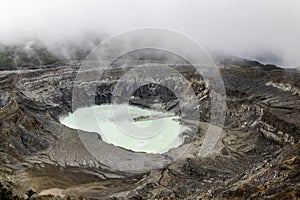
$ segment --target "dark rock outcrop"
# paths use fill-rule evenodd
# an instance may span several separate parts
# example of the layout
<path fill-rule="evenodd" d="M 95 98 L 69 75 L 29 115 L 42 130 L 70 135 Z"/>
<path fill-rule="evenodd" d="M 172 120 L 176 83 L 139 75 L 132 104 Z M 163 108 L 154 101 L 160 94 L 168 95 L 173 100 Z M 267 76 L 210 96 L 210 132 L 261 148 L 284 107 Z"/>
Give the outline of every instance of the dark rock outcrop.
<path fill-rule="evenodd" d="M 192 114 L 182 122 L 190 125 L 196 134 L 186 133 L 186 145 L 190 145 L 186 153 L 173 163 L 172 156 L 177 155 L 182 149 L 174 149 L 165 155 L 145 155 L 139 156 L 151 160 L 149 171 L 130 172 L 120 170 L 127 159 L 135 158 L 136 154 L 123 149 L 117 150 L 124 159 L 124 163 L 116 163 L 117 169 L 107 166 L 104 161 L 105 156 L 101 155 L 97 158 L 82 143 L 80 133 L 59 123 L 59 118 L 68 114 L 74 107 L 72 100 L 74 85 L 79 89 L 77 95 L 82 98 L 82 105 L 87 105 L 109 103 L 113 100 L 119 103 L 126 102 L 131 80 L 119 85 L 122 93 L 118 98 L 112 99 L 113 90 L 119 79 L 127 70 L 119 69 L 108 71 L 99 80 L 88 82 L 80 82 L 76 78 L 79 62 L 68 65 L 47 67 L 8 73 L 0 77 L 0 179 L 17 194 L 22 195 L 31 188 L 41 194 L 49 194 L 75 197 L 82 196 L 89 198 L 112 199 L 159 199 L 242 198 L 268 197 L 273 198 L 299 198 L 299 161 L 300 117 L 300 72 L 285 70 L 266 70 L 258 68 L 254 69 L 230 67 L 220 68 L 226 91 L 226 118 L 221 140 L 217 143 L 209 156 L 204 158 L 199 155 L 199 148 L 202 143 L 203 136 L 210 125 L 211 115 L 210 91 L 206 82 L 190 68 L 175 66 L 189 82 L 197 97 L 200 113 L 200 122 L 194 119 Z M 170 89 L 157 84 L 140 86 L 132 95 L 131 104 L 154 109 L 170 110 L 179 115 L 180 99 L 172 92 L 177 90 L 178 76 L 169 76 Z M 91 134 L 90 142 L 100 142 L 105 148 L 101 154 L 108 154 L 118 147 L 106 144 L 95 134 Z M 184 105 L 192 110 L 194 104 Z"/>

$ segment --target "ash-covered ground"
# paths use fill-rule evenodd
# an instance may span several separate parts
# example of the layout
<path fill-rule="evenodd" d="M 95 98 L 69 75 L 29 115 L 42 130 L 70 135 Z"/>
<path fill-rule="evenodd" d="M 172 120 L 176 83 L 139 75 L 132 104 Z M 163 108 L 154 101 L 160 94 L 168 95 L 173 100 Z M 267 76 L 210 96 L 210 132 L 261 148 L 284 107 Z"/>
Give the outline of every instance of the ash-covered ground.
<path fill-rule="evenodd" d="M 58 119 L 72 111 L 72 94 L 74 85 L 79 85 L 82 97 L 95 96 L 94 102 L 98 105 L 110 103 L 112 90 L 126 69 L 117 67 L 113 70 L 108 70 L 103 78 L 97 82 L 78 82 L 76 75 L 82 61 L 66 61 L 53 64 L 13 70 L 2 68 L 0 75 L 0 178 L 3 185 L 21 198 L 26 198 L 26 192 L 31 189 L 36 193 L 30 198 L 37 199 L 208 199 L 300 199 L 300 72 L 292 69 L 283 69 L 254 62 L 233 62 L 229 59 L 218 64 L 225 88 L 227 106 L 225 124 L 219 141 L 208 156 L 203 157 L 199 156 L 199 149 L 203 142 L 203 135 L 209 126 L 218 126 L 210 124 L 211 113 L 210 94 L 207 88 L 207 84 L 195 71 L 193 67 L 185 64 L 169 65 L 180 72 L 189 82 L 196 95 L 201 114 L 200 119 L 195 119 L 192 115 L 181 122 L 191 127 L 192 131 L 187 133 L 182 147 L 188 146 L 187 152 L 174 161 L 172 156 L 181 153 L 180 147 L 172 150 L 167 154 L 153 154 L 139 153 L 107 144 L 95 133 L 78 132 L 61 124 Z M 141 107 L 165 110 L 179 114 L 178 102 L 170 90 L 162 86 L 149 84 L 137 89 L 129 104 Z M 81 134 L 87 134 L 86 140 L 101 147 L 96 156 L 82 144 Z M 96 88 L 96 94 L 89 94 L 88 89 L 92 83 Z M 107 166 L 105 161 L 114 155 L 119 155 L 118 159 L 114 159 Z M 176 77 L 170 75 L 167 79 L 176 83 Z M 129 90 L 124 83 L 124 93 Z M 145 160 L 149 164 L 140 166 Z M 135 170 L 131 171 L 133 165 Z"/>

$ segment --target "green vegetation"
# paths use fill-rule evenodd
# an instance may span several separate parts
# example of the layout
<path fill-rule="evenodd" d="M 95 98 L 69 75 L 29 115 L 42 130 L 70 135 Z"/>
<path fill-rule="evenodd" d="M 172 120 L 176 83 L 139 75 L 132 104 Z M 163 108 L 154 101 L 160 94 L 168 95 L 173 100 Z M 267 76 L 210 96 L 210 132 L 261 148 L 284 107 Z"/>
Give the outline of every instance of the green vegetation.
<path fill-rule="evenodd" d="M 26 194 L 28 198 L 26 199 L 30 199 L 36 192 L 35 192 L 31 189 L 27 191 Z"/>
<path fill-rule="evenodd" d="M 6 188 L 0 183 L 0 200 L 20 200 L 25 198 L 20 198 L 19 196 L 13 195 L 12 191 Z M 27 198 L 27 200 L 31 199 L 31 197 L 37 192 L 35 192 L 31 189 L 26 192 Z"/>
<path fill-rule="evenodd" d="M 0 199 L 3 200 L 17 200 L 21 198 L 18 197 L 13 195 L 11 191 L 10 190 L 6 188 L 0 183 Z"/>
<path fill-rule="evenodd" d="M 34 41 L 22 44 L 12 45 L 6 45 L 0 44 L 0 70 L 13 70 L 26 67 L 27 68 L 33 68 L 40 65 L 48 65 L 60 61 L 67 59 L 76 60 L 81 60 L 85 58 L 91 50 L 98 42 L 96 40 L 91 42 L 91 44 L 81 45 L 69 43 L 63 43 L 56 46 L 49 50 L 44 43 L 38 41 Z M 244 68 L 260 68 L 266 70 L 282 69 L 275 65 L 269 64 L 263 64 L 257 61 L 254 61 L 229 55 L 224 56 L 215 59 L 221 64 L 229 66 L 238 66 Z M 174 61 L 179 62 L 179 58 L 175 56 L 172 56 L 163 51 L 144 50 L 134 54 L 131 54 L 135 60 L 157 60 L 162 61 L 170 59 Z"/>
<path fill-rule="evenodd" d="M 3 70 L 16 69 L 19 67 L 29 67 L 39 65 L 45 65 L 53 63 L 59 60 L 56 56 L 51 53 L 44 47 L 40 45 L 23 46 L 21 45 L 16 46 L 16 45 L 12 46 L 0 45 L 0 70 Z"/>
<path fill-rule="evenodd" d="M 264 69 L 269 70 L 278 69 L 282 69 L 276 66 L 277 65 L 270 64 L 266 64 L 264 67 Z"/>
<path fill-rule="evenodd" d="M 221 59 L 220 63 L 224 65 L 229 65 L 227 66 L 233 65 L 238 66 L 244 68 L 260 68 L 265 70 L 269 70 L 280 69 L 282 68 L 275 66 L 277 65 L 270 64 L 266 64 L 266 65 L 261 63 L 257 61 L 254 61 L 246 59 L 236 57 L 232 56 L 233 57 L 229 57 Z"/>

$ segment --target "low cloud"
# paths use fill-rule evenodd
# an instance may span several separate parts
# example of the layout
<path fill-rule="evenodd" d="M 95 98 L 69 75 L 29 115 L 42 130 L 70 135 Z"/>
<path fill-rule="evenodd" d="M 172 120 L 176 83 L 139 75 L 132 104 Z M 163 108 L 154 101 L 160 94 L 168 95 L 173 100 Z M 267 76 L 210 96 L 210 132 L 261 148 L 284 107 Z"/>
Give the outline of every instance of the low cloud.
<path fill-rule="evenodd" d="M 38 40 L 52 46 L 70 42 L 79 44 L 96 39 L 104 39 L 120 32 L 142 27 L 157 27 L 173 29 L 187 35 L 197 41 L 209 50 L 218 51 L 277 64 L 288 67 L 300 67 L 300 25 L 300 1 L 296 0 L 254 0 L 250 1 L 238 0 L 192 0 L 188 1 L 178 0 L 151 1 L 147 0 L 105 0 L 101 1 L 95 0 L 82 1 L 70 0 L 45 0 L 41 1 L 35 0 L 2 0 L 0 7 L 0 42 L 9 44 L 33 40 Z"/>

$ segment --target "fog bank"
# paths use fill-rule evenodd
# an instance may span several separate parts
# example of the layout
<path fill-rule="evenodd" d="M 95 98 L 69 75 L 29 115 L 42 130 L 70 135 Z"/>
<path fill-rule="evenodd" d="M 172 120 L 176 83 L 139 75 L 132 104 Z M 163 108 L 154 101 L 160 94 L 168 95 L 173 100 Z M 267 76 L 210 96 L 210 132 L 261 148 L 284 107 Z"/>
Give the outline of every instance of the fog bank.
<path fill-rule="evenodd" d="M 67 0 L 63 1 L 55 0 L 46 0 L 42 1 L 34 0 L 1 0 L 0 13 L 0 43 L 9 44 L 33 40 L 39 40 L 51 47 L 63 43 L 84 43 L 96 39 L 101 40 L 120 32 L 143 27 L 158 27 L 176 30 L 192 38 L 209 50 L 215 50 L 259 60 L 266 63 L 272 63 L 288 67 L 300 67 L 300 25 L 300 0 L 254 0 L 250 1 L 236 0 L 191 0 L 187 1 L 177 0 L 152 1 L 148 0 L 110 0 L 104 1 L 91 0 L 85 1 Z"/>

